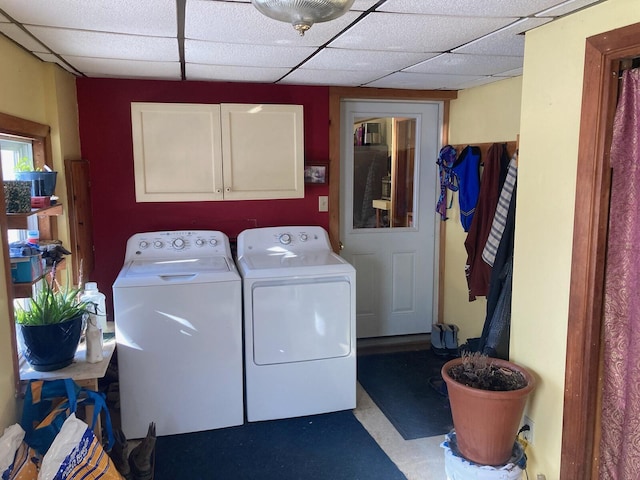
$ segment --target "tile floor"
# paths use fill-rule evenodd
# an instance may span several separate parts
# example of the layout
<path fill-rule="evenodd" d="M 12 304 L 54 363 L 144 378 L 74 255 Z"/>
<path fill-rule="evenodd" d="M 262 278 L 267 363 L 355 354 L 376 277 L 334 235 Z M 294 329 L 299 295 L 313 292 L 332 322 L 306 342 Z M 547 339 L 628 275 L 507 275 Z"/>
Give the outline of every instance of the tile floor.
<path fill-rule="evenodd" d="M 433 437 L 406 440 L 400 435 L 362 387 L 358 383 L 357 388 L 357 404 L 354 414 L 389 457 L 409 480 L 445 480 L 444 451 L 440 446 L 444 439 L 444 435 Z M 358 340 L 358 354 L 382 353 L 412 349 L 419 349 L 430 348 L 429 336 L 415 336 L 408 337 L 366 340 Z"/>
<path fill-rule="evenodd" d="M 404 440 L 362 387 L 358 383 L 357 390 L 357 406 L 354 412 L 356 417 L 389 457 L 409 480 L 429 480 L 446 479 L 444 464 L 444 452 L 440 445 L 444 439 L 444 435 L 410 440 Z"/>

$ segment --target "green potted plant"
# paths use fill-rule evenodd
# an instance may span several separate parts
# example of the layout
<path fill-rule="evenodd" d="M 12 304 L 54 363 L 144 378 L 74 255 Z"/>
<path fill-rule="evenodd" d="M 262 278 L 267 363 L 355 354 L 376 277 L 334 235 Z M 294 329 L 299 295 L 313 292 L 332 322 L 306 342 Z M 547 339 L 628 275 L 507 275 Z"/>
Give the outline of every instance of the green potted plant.
<path fill-rule="evenodd" d="M 79 297 L 80 289 L 67 286 L 63 287 L 55 280 L 55 264 L 47 280 L 46 276 L 42 282 L 42 287 L 35 295 L 29 299 L 24 307 L 17 304 L 15 311 L 15 320 L 19 328 L 24 345 L 23 354 L 33 369 L 39 371 L 48 371 L 60 369 L 72 363 L 80 340 L 85 315 L 93 311 L 93 304 L 81 301 Z"/>
<path fill-rule="evenodd" d="M 40 168 L 34 168 L 32 160 L 26 157 L 22 157 L 16 164 L 14 169 L 16 180 L 30 181 L 32 185 L 31 196 L 46 196 L 50 197 L 54 194 L 57 177 L 57 172 Z"/>
<path fill-rule="evenodd" d="M 535 377 L 525 368 L 508 361 L 476 353 L 465 352 L 461 357 L 448 361 L 442 368 L 441 372 L 447 388 L 452 414 L 457 446 L 463 457 L 477 464 L 497 466 L 506 464 L 512 455 L 520 423 L 528 397 L 535 387 Z"/>

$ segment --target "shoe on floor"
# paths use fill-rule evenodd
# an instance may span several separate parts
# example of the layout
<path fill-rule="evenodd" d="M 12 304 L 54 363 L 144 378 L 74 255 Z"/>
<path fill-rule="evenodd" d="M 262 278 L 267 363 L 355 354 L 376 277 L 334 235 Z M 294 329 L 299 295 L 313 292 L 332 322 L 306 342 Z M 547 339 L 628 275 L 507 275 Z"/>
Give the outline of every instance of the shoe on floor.
<path fill-rule="evenodd" d="M 140 444 L 133 448 L 129 456 L 129 464 L 133 480 L 152 480 L 153 478 L 155 446 L 156 442 L 156 436 L 155 423 L 151 422 L 149 425 L 147 434 Z"/>

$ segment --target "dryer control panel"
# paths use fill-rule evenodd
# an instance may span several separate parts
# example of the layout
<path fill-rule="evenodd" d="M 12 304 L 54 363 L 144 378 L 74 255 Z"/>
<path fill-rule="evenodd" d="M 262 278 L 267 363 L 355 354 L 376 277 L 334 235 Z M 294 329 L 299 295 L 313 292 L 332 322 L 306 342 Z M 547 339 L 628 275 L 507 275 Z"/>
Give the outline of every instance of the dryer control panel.
<path fill-rule="evenodd" d="M 222 255 L 230 258 L 231 254 L 228 237 L 224 233 L 217 231 L 167 231 L 140 233 L 129 238 L 126 249 L 125 260 L 130 260 L 144 258 L 150 259 L 157 258 L 181 258 L 189 256 L 200 256 Z"/>
<path fill-rule="evenodd" d="M 326 232 L 322 227 L 312 226 L 288 226 L 284 227 L 270 227 L 250 229 L 243 231 L 238 237 L 238 256 L 245 254 L 271 253 L 276 254 L 286 251 L 298 252 L 317 251 L 323 251 L 331 249 L 328 236 Z"/>

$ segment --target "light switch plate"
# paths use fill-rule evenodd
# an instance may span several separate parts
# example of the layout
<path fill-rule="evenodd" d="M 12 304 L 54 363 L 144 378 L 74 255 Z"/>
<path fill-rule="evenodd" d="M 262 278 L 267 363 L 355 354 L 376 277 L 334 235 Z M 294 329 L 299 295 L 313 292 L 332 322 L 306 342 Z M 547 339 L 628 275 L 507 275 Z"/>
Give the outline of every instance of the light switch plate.
<path fill-rule="evenodd" d="M 318 206 L 319 212 L 328 212 L 328 196 L 319 196 L 318 199 Z"/>

